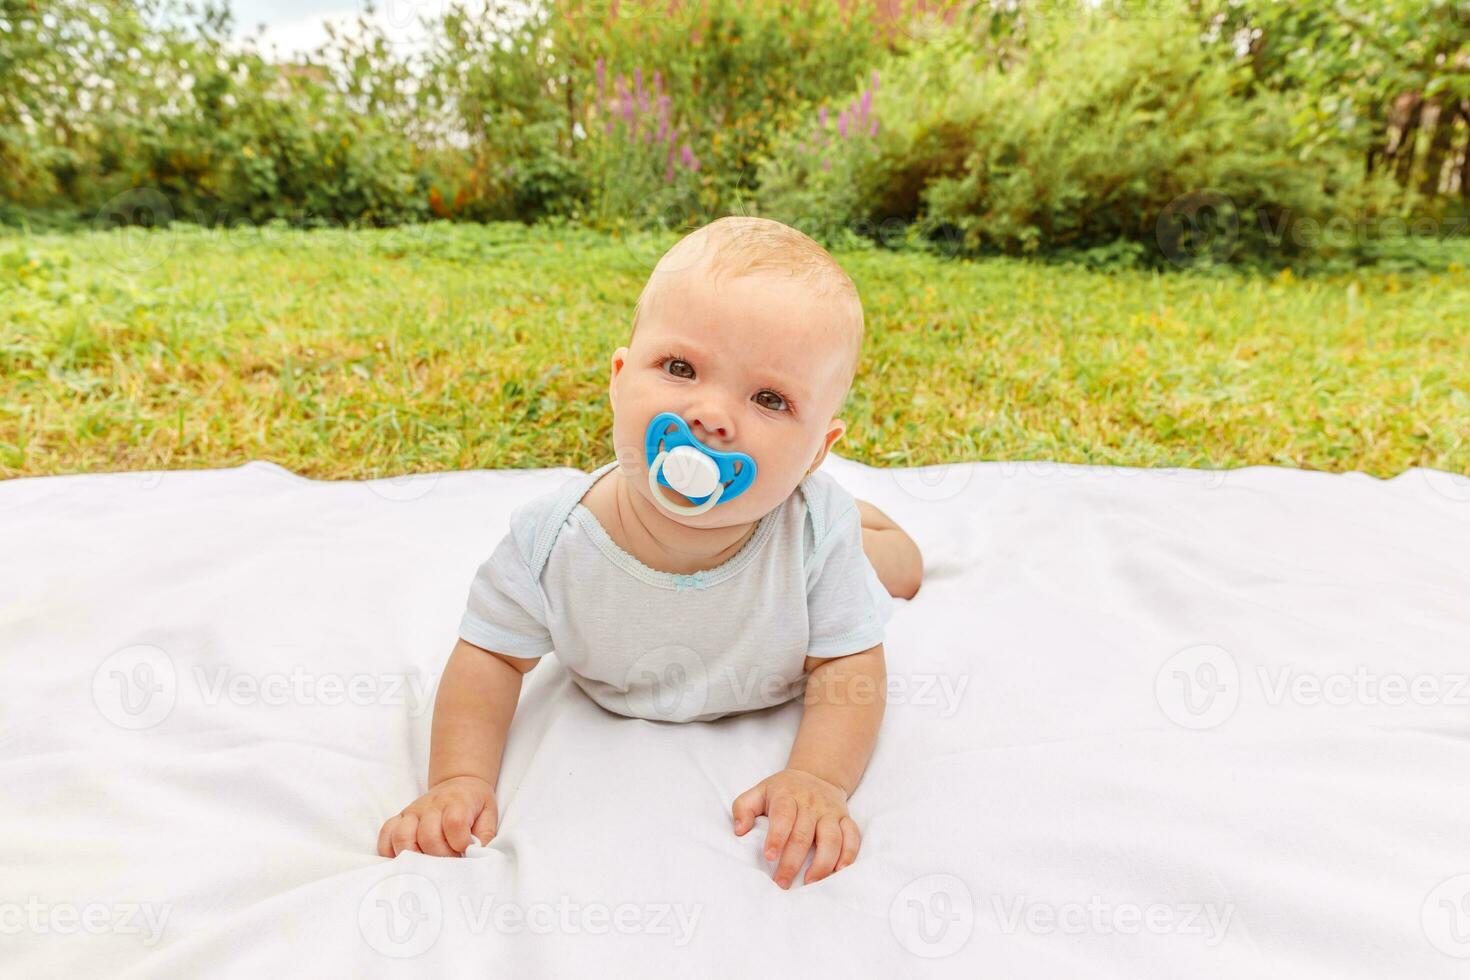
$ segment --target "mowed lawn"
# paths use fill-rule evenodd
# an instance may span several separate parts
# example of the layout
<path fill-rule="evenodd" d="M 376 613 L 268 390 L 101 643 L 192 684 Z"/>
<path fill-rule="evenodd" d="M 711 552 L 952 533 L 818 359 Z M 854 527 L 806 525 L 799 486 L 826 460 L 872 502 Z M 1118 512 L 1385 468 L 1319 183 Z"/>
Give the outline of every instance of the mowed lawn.
<path fill-rule="evenodd" d="M 677 235 L 613 237 L 576 228 L 440 225 L 385 230 L 309 232 L 270 228 L 0 237 L 0 476 L 227 466 L 262 458 L 316 478 L 376 477 L 423 471 L 564 465 L 589 469 L 611 457 L 608 356 L 626 338 L 636 297 L 654 263 Z M 860 251 L 837 255 L 861 289 L 869 324 L 864 359 L 846 410 L 849 431 L 836 452 L 874 465 L 903 466 L 970 460 L 1046 460 L 1141 466 L 1231 467 L 1270 464 L 1390 476 L 1417 465 L 1470 474 L 1470 274 L 1458 263 L 1443 272 L 1365 272 L 1319 277 L 1102 272 L 1014 260 L 954 261 L 919 254 Z"/>

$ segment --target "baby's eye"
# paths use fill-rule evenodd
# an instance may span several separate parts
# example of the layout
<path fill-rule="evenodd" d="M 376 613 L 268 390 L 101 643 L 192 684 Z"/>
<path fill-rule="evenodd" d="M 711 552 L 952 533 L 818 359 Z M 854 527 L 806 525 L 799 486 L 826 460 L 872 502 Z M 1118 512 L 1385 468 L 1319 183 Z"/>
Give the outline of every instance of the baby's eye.
<path fill-rule="evenodd" d="M 756 394 L 755 399 L 762 407 L 775 411 L 783 411 L 786 407 L 786 401 L 780 394 L 768 389 L 766 389 Z"/>
<path fill-rule="evenodd" d="M 686 378 L 692 378 L 694 375 L 694 369 L 687 361 L 677 358 L 671 358 L 665 362 L 666 370 L 670 373 L 676 376 Z M 683 372 L 687 369 L 687 374 Z"/>

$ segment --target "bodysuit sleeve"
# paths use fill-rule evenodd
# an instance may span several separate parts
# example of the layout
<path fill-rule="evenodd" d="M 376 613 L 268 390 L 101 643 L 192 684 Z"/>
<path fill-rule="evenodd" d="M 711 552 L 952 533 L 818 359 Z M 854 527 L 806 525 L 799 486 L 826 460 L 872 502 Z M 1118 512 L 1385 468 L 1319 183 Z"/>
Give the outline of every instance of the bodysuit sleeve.
<path fill-rule="evenodd" d="M 528 534 L 518 534 L 517 522 L 526 512 L 512 516 L 512 527 L 477 571 L 472 581 L 466 606 L 459 628 L 459 637 L 476 646 L 513 657 L 536 658 L 550 652 L 553 646 L 541 590 L 529 567 L 525 544 Z"/>
<path fill-rule="evenodd" d="M 809 495 L 809 508 L 815 509 L 813 551 L 808 563 L 807 592 L 809 630 L 808 657 L 831 658 L 861 652 L 883 642 L 886 624 L 893 612 L 893 602 L 864 552 L 860 516 L 854 498 L 823 473 L 829 485 Z"/>

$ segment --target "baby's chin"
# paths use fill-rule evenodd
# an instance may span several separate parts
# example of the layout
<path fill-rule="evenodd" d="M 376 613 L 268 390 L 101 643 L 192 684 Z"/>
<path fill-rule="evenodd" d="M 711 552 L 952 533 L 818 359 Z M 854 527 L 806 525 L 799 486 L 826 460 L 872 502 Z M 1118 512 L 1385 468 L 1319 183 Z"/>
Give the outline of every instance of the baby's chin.
<path fill-rule="evenodd" d="M 651 490 L 645 486 L 638 491 L 664 516 L 675 522 L 692 529 L 711 530 L 753 523 L 761 519 L 769 510 L 761 511 L 757 508 L 752 508 L 747 501 L 743 500 L 725 505 L 718 505 L 702 514 L 691 516 L 673 514 L 657 505 L 651 498 Z M 659 491 L 664 494 L 664 499 L 670 503 L 679 506 L 693 506 L 689 499 L 668 488 L 659 486 Z"/>

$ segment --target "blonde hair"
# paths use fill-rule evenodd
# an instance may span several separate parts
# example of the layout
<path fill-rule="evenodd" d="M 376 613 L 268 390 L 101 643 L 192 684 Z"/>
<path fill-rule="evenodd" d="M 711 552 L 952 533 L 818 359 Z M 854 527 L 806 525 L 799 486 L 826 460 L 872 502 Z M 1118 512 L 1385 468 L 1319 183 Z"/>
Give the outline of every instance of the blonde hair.
<path fill-rule="evenodd" d="M 865 329 L 863 310 L 858 292 L 849 275 L 820 244 L 802 232 L 779 221 L 762 217 L 733 215 L 719 218 L 686 235 L 660 258 L 636 302 L 629 345 L 643 316 L 661 287 L 676 277 L 699 269 L 710 274 L 717 282 L 724 278 L 736 278 L 762 271 L 783 272 L 808 286 L 818 298 L 833 300 L 844 308 L 848 339 L 845 393 L 855 375 Z"/>

